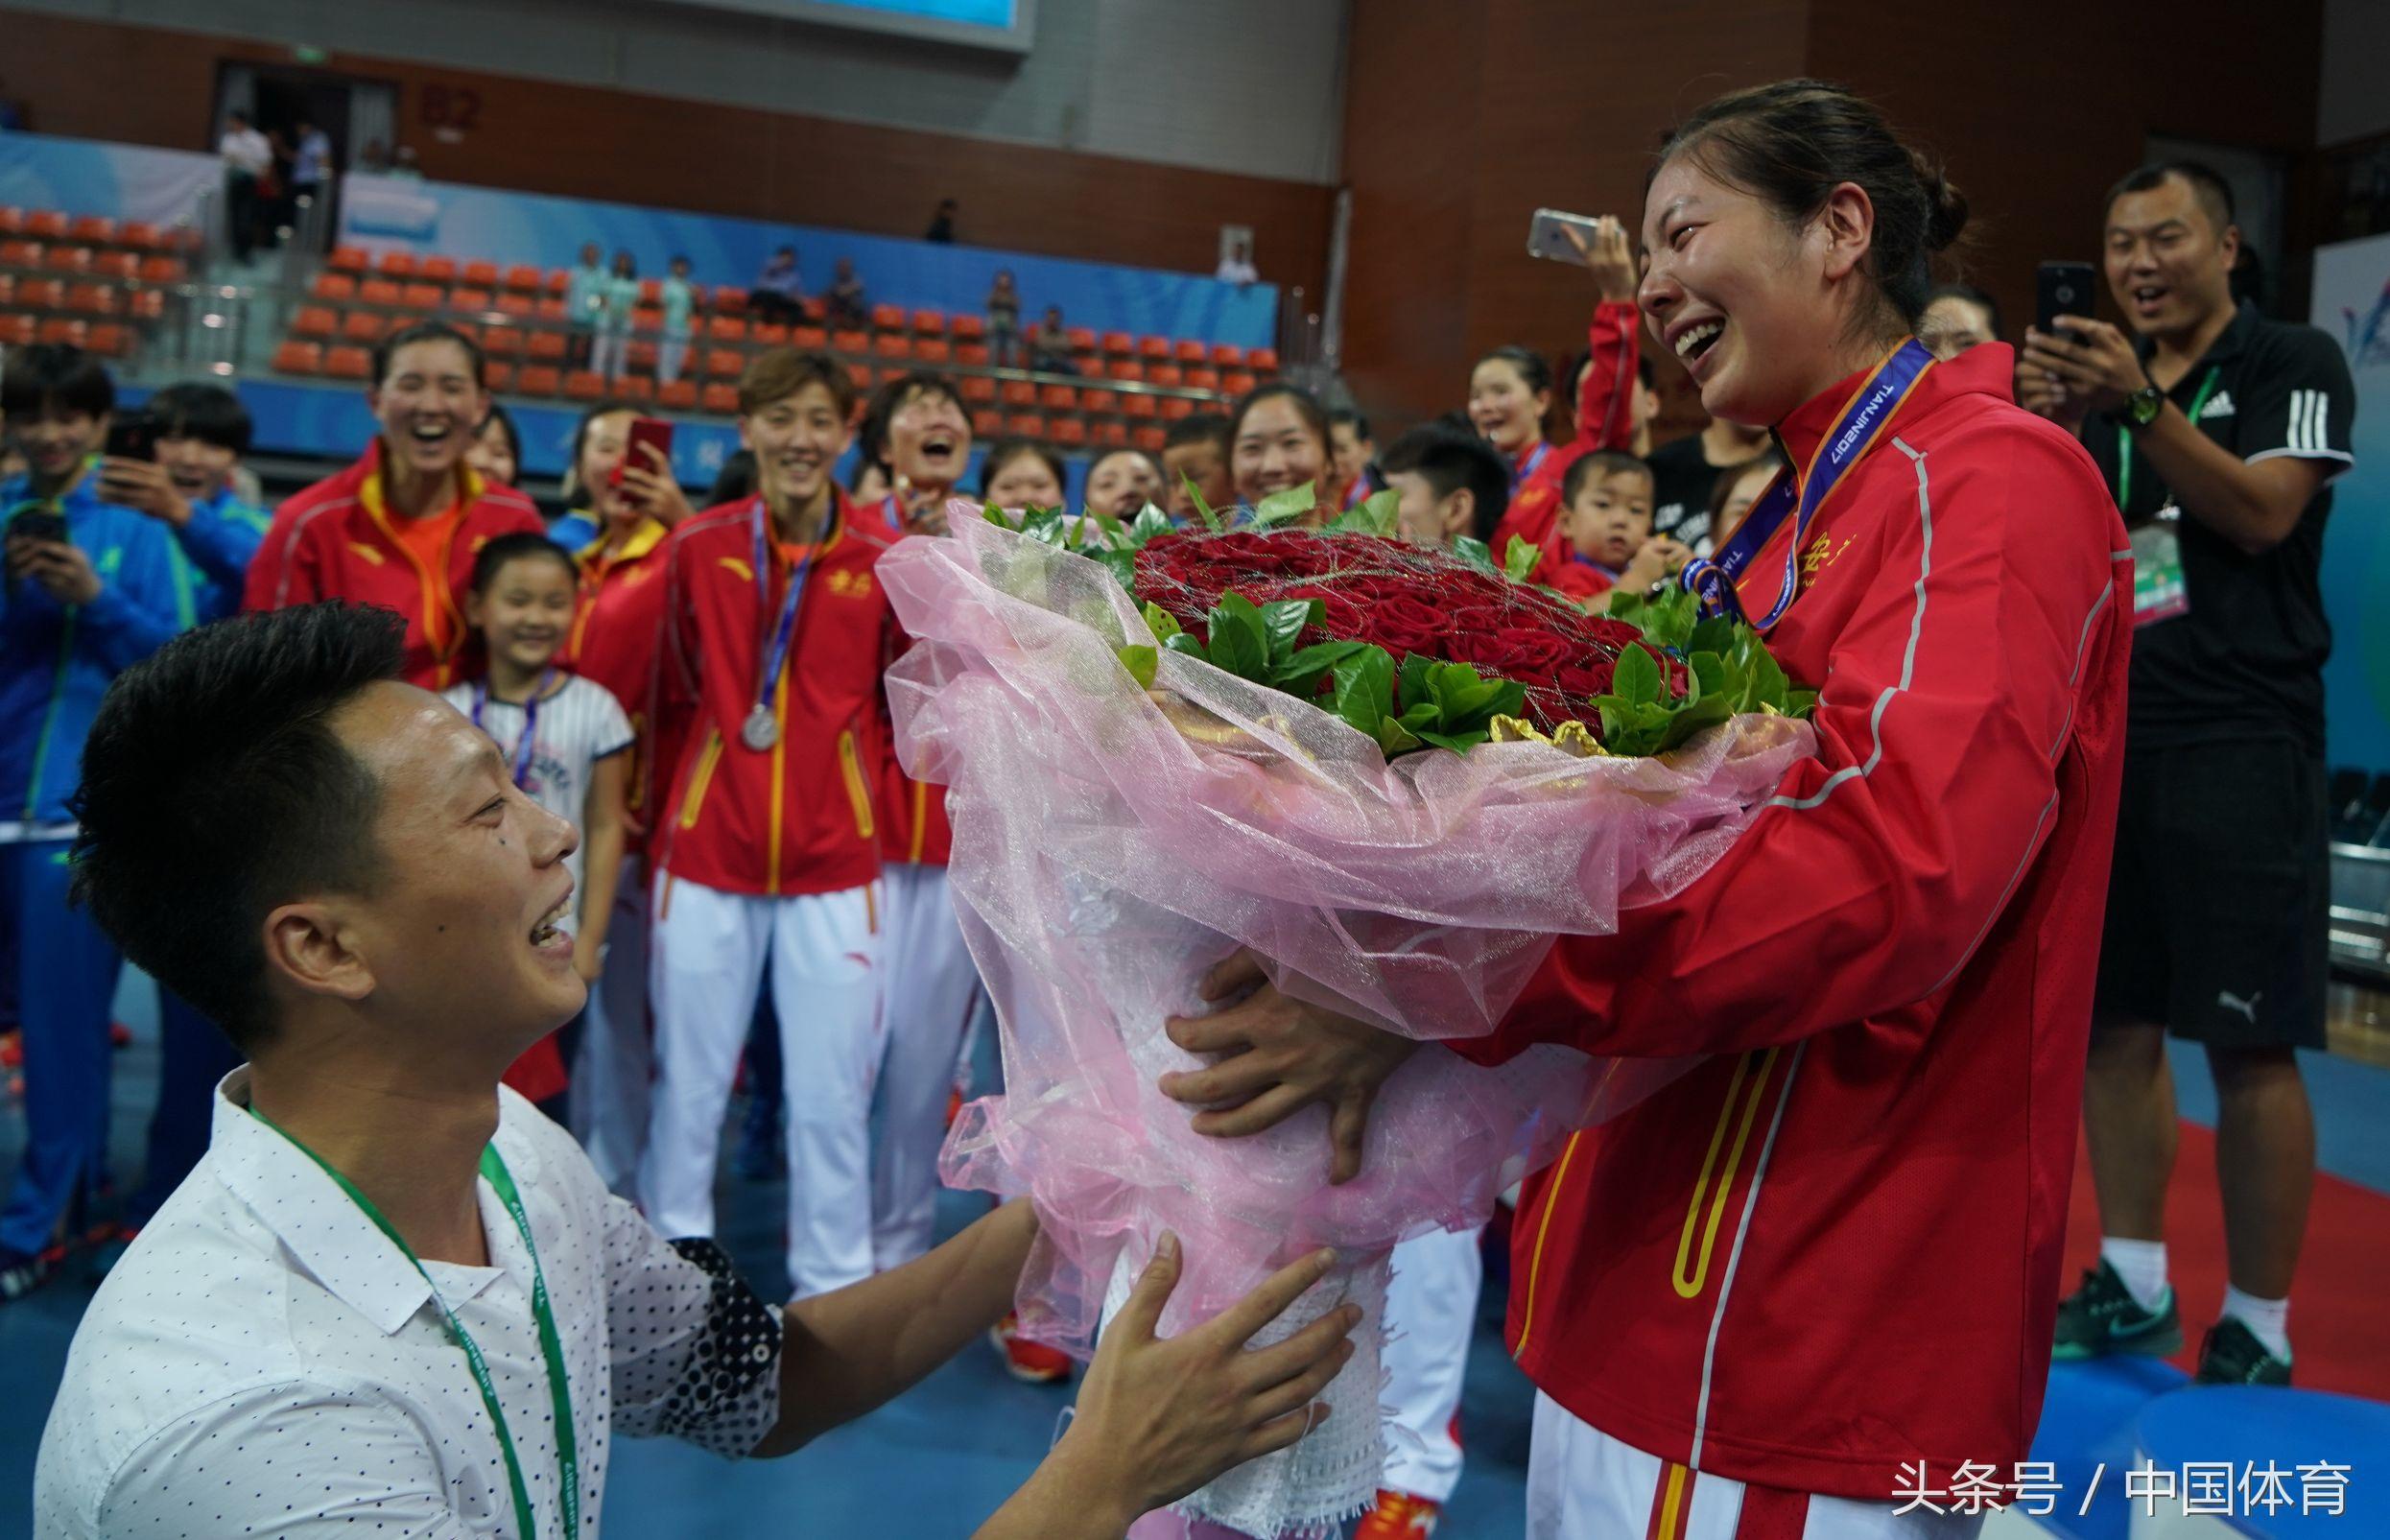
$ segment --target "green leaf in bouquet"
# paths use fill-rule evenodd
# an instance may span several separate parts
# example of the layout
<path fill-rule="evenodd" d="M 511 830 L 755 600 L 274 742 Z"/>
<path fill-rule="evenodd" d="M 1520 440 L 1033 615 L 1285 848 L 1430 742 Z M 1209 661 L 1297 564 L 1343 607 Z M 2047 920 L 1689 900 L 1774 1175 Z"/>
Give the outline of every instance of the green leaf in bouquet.
<path fill-rule="evenodd" d="M 1255 682 L 1266 682 L 1270 650 L 1261 609 L 1242 594 L 1226 593 L 1209 615 L 1210 661 L 1221 670 Z"/>
<path fill-rule="evenodd" d="M 1382 538 L 1394 536 L 1399 529 L 1399 493 L 1390 487 L 1372 494 L 1354 508 L 1343 511 L 1328 527 L 1331 533 L 1365 534 Z"/>
<path fill-rule="evenodd" d="M 1002 509 L 991 504 L 982 508 L 982 515 L 985 521 L 1002 529 L 1017 532 L 1018 526 L 1012 515 Z"/>
<path fill-rule="evenodd" d="M 1445 723 L 1457 726 L 1486 711 L 1503 694 L 1503 680 L 1487 680 L 1466 663 L 1438 664 L 1428 675 L 1429 694 Z"/>
<path fill-rule="evenodd" d="M 1090 509 L 1085 518 L 1097 533 L 1097 540 L 1083 542 L 1092 545 L 1100 543 L 1102 550 L 1109 551 L 1124 550 L 1131 545 L 1128 529 L 1118 517 L 1110 513 Z"/>
<path fill-rule="evenodd" d="M 1789 679 L 1772 655 L 1762 646 L 1755 650 L 1752 682 L 1752 710 L 1764 706 L 1782 712 L 1785 708 L 1790 688 Z"/>
<path fill-rule="evenodd" d="M 1166 644 L 1170 637 L 1179 634 L 1182 628 L 1174 616 L 1160 606 L 1148 601 L 1144 604 L 1142 609 L 1143 618 L 1158 641 Z"/>
<path fill-rule="evenodd" d="M 1499 574 L 1501 570 L 1494 561 L 1490 548 L 1484 541 L 1472 536 L 1459 536 L 1453 541 L 1451 549 L 1455 555 L 1486 572 Z"/>
<path fill-rule="evenodd" d="M 1207 663 L 1211 661 L 1210 652 L 1205 644 L 1192 633 L 1182 630 L 1175 630 L 1162 640 L 1164 650 L 1183 654 Z"/>
<path fill-rule="evenodd" d="M 1606 614 L 1612 618 L 1640 626 L 1645 603 L 1643 594 L 1614 588 L 1608 593 Z"/>
<path fill-rule="evenodd" d="M 1688 658 L 1688 671 L 1690 677 L 1689 700 L 1729 696 L 1729 672 L 1727 663 L 1715 652 L 1695 651 Z"/>
<path fill-rule="evenodd" d="M 1421 730 L 1416 735 L 1423 743 L 1462 754 L 1489 740 L 1490 731 L 1479 728 L 1461 732 L 1451 732 Z"/>
<path fill-rule="evenodd" d="M 1431 679 L 1438 662 L 1432 656 L 1413 652 L 1406 655 L 1401 664 L 1398 678 L 1398 699 L 1407 705 L 1432 700 Z"/>
<path fill-rule="evenodd" d="M 1313 509 L 1316 502 L 1315 488 L 1310 481 L 1283 488 L 1265 497 L 1254 510 L 1254 524 L 1266 530 L 1299 518 Z"/>
<path fill-rule="evenodd" d="M 1686 648 L 1699 621 L 1698 603 L 1694 596 L 1680 586 L 1671 585 L 1645 599 L 1641 623 L 1648 639 L 1667 652 L 1680 652 Z"/>
<path fill-rule="evenodd" d="M 1421 747 L 1423 740 L 1397 719 L 1389 717 L 1381 719 L 1375 736 L 1384 756 L 1389 758 Z"/>
<path fill-rule="evenodd" d="M 1150 690 L 1153 686 L 1158 668 L 1159 654 L 1156 647 L 1142 645 L 1130 645 L 1116 649 L 1116 655 L 1122 664 L 1142 690 Z"/>
<path fill-rule="evenodd" d="M 1211 507 L 1189 476 L 1182 472 L 1182 483 L 1188 491 L 1195 510 L 1207 531 L 1217 533 L 1223 528 L 1223 520 Z"/>
<path fill-rule="evenodd" d="M 1664 752 L 1679 746 L 1702 729 L 1724 723 L 1735 714 L 1732 702 L 1722 696 L 1711 696 L 1670 713 L 1655 750 Z"/>
<path fill-rule="evenodd" d="M 1819 692 L 1815 690 L 1795 688 L 1787 692 L 1784 715 L 1805 719 L 1812 715 L 1819 699 Z"/>
<path fill-rule="evenodd" d="M 1124 549 L 1108 549 L 1094 553 L 1094 558 L 1104 567 L 1123 590 L 1133 592 L 1134 575 L 1134 553 Z"/>
<path fill-rule="evenodd" d="M 1168 515 L 1160 509 L 1148 502 L 1136 515 L 1127 527 L 1130 539 L 1140 547 L 1160 535 L 1171 533 L 1173 527 Z M 1200 500 L 1199 494 L 1195 494 L 1199 506 Z"/>
<path fill-rule="evenodd" d="M 1720 615 L 1697 622 L 1685 642 L 1685 650 L 1689 652 L 1710 652 L 1723 656 L 1732 652 L 1737 634 L 1744 628 L 1730 616 Z"/>
<path fill-rule="evenodd" d="M 1614 670 L 1613 692 L 1631 706 L 1656 702 L 1660 698 L 1664 678 L 1657 661 L 1643 645 L 1630 645 L 1621 652 Z"/>
<path fill-rule="evenodd" d="M 1273 661 L 1269 682 L 1273 687 L 1308 700 L 1316 694 L 1321 681 L 1341 662 L 1375 644 L 1359 641 L 1331 641 L 1302 648 L 1285 658 Z"/>
<path fill-rule="evenodd" d="M 1503 564 L 1504 575 L 1513 582 L 1525 582 L 1533 573 L 1541 559 L 1541 552 L 1535 545 L 1519 535 L 1513 533 L 1505 550 Z"/>
<path fill-rule="evenodd" d="M 1320 601 L 1310 599 L 1290 599 L 1271 602 L 1261 606 L 1262 619 L 1270 655 L 1274 659 L 1282 659 L 1292 652 L 1296 639 L 1305 628 L 1317 624 L 1324 618 L 1325 606 Z"/>
<path fill-rule="evenodd" d="M 1384 744 L 1383 729 L 1392 715 L 1394 666 L 1384 649 L 1371 645 L 1336 664 L 1331 672 L 1334 679 L 1333 704 L 1337 715 L 1357 729 Z"/>

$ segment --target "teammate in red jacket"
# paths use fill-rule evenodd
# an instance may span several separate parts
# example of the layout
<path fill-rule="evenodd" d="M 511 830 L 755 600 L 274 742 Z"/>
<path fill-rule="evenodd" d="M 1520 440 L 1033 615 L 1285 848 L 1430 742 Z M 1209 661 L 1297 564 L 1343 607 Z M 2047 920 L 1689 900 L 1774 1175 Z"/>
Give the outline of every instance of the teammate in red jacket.
<path fill-rule="evenodd" d="M 474 343 L 444 323 L 426 322 L 396 331 L 375 349 L 367 399 L 381 429 L 362 458 L 348 469 L 300 491 L 282 504 L 248 571 L 243 607 L 260 611 L 332 598 L 383 605 L 406 616 L 406 679 L 438 691 L 479 671 L 462 609 L 476 553 L 491 537 L 508 533 L 543 533 L 544 524 L 531 501 L 511 488 L 487 482 L 462 462 L 487 408 L 482 353 Z"/>
<path fill-rule="evenodd" d="M 713 1234 L 713 1173 L 728 1094 L 767 967 L 788 1067 L 789 1270 L 794 1294 L 808 1297 L 871 1274 L 867 1120 L 882 1043 L 876 1007 L 880 859 L 870 778 L 881 755 L 879 685 L 893 619 L 873 569 L 889 537 L 877 519 L 853 508 L 834 482 L 835 464 L 849 443 L 854 391 L 842 364 L 782 346 L 756 356 L 740 383 L 742 439 L 756 457 L 757 497 L 699 513 L 674 531 L 664 548 L 664 634 L 657 664 L 664 720 L 688 723 L 670 794 L 662 802 L 653 949 L 656 1078 L 638 1184 L 647 1216 L 667 1236 Z"/>
<path fill-rule="evenodd" d="M 1896 1510 L 1890 1497 L 1923 1467 L 1927 1487 L 1947 1486 L 1966 1460 L 2008 1480 L 2029 1448 L 2045 1384 L 2119 770 L 2131 564 L 2118 516 L 2079 445 L 2009 401 L 2010 352 L 1993 345 L 1926 368 L 1870 438 L 1849 415 L 1881 367 L 1898 366 L 1928 288 L 1926 259 L 1964 223 L 1964 204 L 1929 164 L 1911 160 L 1874 108 L 1835 87 L 1791 81 L 1713 102 L 1670 143 L 1646 199 L 1644 311 L 1719 415 L 1776 425 L 1807 488 L 1824 463 L 1860 455 L 1809 523 L 1755 509 L 1740 608 L 1763 621 L 1794 585 L 1769 644 L 1794 678 L 1820 684 L 1817 760 L 1799 765 L 1717 866 L 1668 902 L 1626 912 L 1615 936 L 1562 938 L 1493 1037 L 1452 1045 L 1482 1062 L 1552 1041 L 1605 1054 L 1708 1056 L 1663 1092 L 1573 1141 L 1526 1196 L 1516 1229 L 1511 1346 L 1540 1390 L 1528 1492 L 1531 1534 L 1683 1534 L 1688 1513 L 1707 1509 L 1737 1536 L 1972 1535 L 1980 1514 Z M 1204 1131 L 1238 1134 L 1313 1099 L 1333 1104 L 1338 1174 L 1357 1170 L 1367 1099 L 1413 1045 L 1264 989 L 1232 1010 L 1172 1026 L 1182 1047 L 1234 1052 L 1216 1068 L 1165 1080 L 1170 1095 L 1236 1108 L 1197 1117 Z M 1842 146 L 1845 162 L 1807 177 L 1786 147 Z"/>

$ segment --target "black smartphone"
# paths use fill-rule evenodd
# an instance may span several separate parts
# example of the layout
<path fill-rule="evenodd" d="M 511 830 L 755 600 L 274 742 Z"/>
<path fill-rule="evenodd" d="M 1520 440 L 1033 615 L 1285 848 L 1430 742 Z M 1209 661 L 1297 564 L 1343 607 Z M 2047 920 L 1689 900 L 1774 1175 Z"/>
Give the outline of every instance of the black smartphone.
<path fill-rule="evenodd" d="M 106 435 L 104 453 L 108 457 L 150 462 L 154 462 L 157 435 L 155 423 L 144 415 L 129 415 L 113 419 Z"/>
<path fill-rule="evenodd" d="M 2095 275 L 2092 265 L 2080 262 L 2048 261 L 2039 264 L 2037 275 L 2037 311 L 2036 329 L 2047 335 L 2067 336 L 2069 331 L 2056 325 L 2058 316 L 2091 317 L 2094 311 Z"/>
<path fill-rule="evenodd" d="M 3 533 L 7 538 L 23 538 L 64 544 L 68 538 L 64 515 L 54 510 L 28 507 L 14 514 L 8 522 Z"/>

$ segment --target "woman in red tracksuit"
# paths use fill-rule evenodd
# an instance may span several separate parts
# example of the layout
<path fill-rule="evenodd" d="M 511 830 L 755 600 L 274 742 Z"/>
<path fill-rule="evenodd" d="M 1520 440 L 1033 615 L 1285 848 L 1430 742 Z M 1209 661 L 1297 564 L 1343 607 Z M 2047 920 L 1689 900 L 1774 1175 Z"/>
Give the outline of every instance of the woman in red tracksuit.
<path fill-rule="evenodd" d="M 1516 1225 L 1510 1347 L 1540 1389 L 1529 1478 L 1529 1533 L 1684 1535 L 1689 1515 L 1738 1538 L 1972 1535 L 1982 1510 L 1950 1499 L 1897 1514 L 1899 1489 L 1952 1490 L 1966 1460 L 2006 1482 L 2029 1449 L 2046 1380 L 2119 770 L 2130 598 L 2130 555 L 2116 509 L 2075 441 L 2012 404 L 2009 350 L 1991 344 L 1937 365 L 1910 338 L 1928 289 L 1927 261 L 1966 217 L 1940 172 L 1901 146 L 1875 108 L 1835 87 L 1795 80 L 1718 99 L 1670 139 L 1646 198 L 1642 309 L 1718 416 L 1772 425 L 1793 469 L 1756 508 L 1719 565 L 1748 560 L 1728 589 L 1795 680 L 1820 685 L 1817 745 L 1714 868 L 1668 901 L 1625 912 L 1615 936 L 1562 937 L 1493 1036 L 1448 1045 L 1482 1063 L 1550 1041 L 1602 1054 L 1705 1055 L 1699 1066 L 1616 1120 L 1578 1134 L 1526 1193 Z M 1205 1132 L 1242 1134 L 1313 1100 L 1332 1105 L 1337 1174 L 1358 1171 L 1368 1098 L 1415 1045 L 1263 989 L 1217 1016 L 1172 1024 L 1181 1047 L 1231 1056 L 1164 1084 L 1179 1100 L 1232 1107 L 1197 1117 Z M 1260 975 L 1224 964 L 1219 994 Z"/>

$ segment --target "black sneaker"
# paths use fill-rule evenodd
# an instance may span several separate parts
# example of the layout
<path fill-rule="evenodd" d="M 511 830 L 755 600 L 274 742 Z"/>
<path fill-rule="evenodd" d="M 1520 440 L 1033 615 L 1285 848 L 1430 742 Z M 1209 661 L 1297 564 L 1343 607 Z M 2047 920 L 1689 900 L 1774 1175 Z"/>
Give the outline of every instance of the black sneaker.
<path fill-rule="evenodd" d="M 2286 1359 L 2274 1357 L 2246 1325 L 2235 1316 L 2225 1315 L 2205 1336 L 2194 1380 L 2197 1384 L 2286 1386 L 2291 1383 L 2291 1362 Z"/>
<path fill-rule="evenodd" d="M 2179 1350 L 2184 1342 L 2176 1300 L 2169 1287 L 2158 1311 L 2143 1310 L 2110 1263 L 2103 1259 L 2096 1268 L 2086 1271 L 2079 1290 L 2060 1302 L 2051 1355 L 2054 1361 L 2072 1362 L 2118 1354 L 2165 1357 Z"/>

